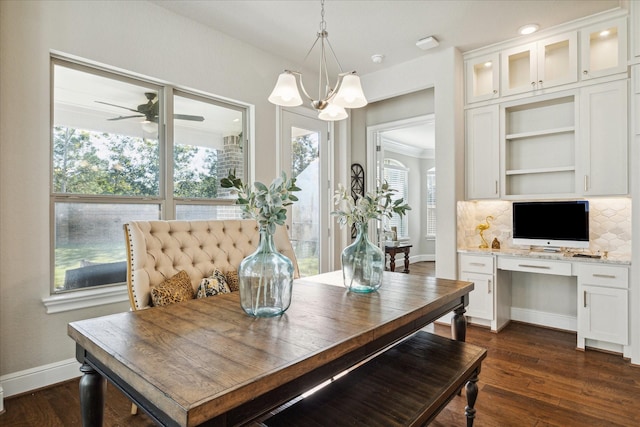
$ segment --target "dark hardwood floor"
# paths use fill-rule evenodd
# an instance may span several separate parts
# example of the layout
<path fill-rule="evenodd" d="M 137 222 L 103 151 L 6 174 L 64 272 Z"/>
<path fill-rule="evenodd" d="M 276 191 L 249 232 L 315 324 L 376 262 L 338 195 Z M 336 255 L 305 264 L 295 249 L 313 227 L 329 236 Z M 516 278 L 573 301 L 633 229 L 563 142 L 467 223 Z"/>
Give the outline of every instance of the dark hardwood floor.
<path fill-rule="evenodd" d="M 640 367 L 632 366 L 620 356 L 592 350 L 583 352 L 575 350 L 576 338 L 575 333 L 547 329 L 519 323 L 511 323 L 497 335 L 487 329 L 472 326 L 468 328 L 467 341 L 488 349 L 488 355 L 484 362 L 480 376 L 476 423 L 476 427 L 537 426 L 623 426 L 634 427 L 640 424 Z M 5 399 L 5 413 L 0 416 L 0 426 L 66 427 L 80 425 L 80 415 L 77 379 L 31 393 Z M 112 386 L 108 385 L 105 412 L 105 426 L 150 426 L 155 425 L 143 414 L 130 416 L 130 401 Z M 464 411 L 466 400 L 464 394 L 455 398 L 431 425 L 436 426 L 461 426 L 465 424 Z M 434 274 L 434 263 L 416 263 L 411 265 L 411 274 Z M 436 324 L 433 328 L 439 335 L 450 336 L 449 326 Z"/>

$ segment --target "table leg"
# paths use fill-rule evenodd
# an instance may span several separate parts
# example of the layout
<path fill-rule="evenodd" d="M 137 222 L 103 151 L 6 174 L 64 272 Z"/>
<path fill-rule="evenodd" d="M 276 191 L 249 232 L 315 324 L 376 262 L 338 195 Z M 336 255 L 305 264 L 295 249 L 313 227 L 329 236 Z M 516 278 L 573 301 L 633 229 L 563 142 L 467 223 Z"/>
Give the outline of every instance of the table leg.
<path fill-rule="evenodd" d="M 452 339 L 464 342 L 466 339 L 466 318 L 464 314 L 467 310 L 462 306 L 454 309 L 454 315 L 451 321 L 452 325 L 451 324 Z"/>
<path fill-rule="evenodd" d="M 395 270 L 395 251 L 390 253 L 390 271 L 394 272 Z"/>
<path fill-rule="evenodd" d="M 106 389 L 106 382 L 104 378 L 87 363 L 83 363 L 79 370 L 83 373 L 79 383 L 80 398 L 82 422 L 83 427 L 101 427 L 103 422 L 104 404 Z"/>
<path fill-rule="evenodd" d="M 467 399 L 467 405 L 465 408 L 465 413 L 467 420 L 467 427 L 473 427 L 475 416 L 476 410 L 474 407 L 477 398 L 478 390 L 477 383 L 478 381 L 479 367 L 473 374 L 465 386 Z"/>
<path fill-rule="evenodd" d="M 407 249 L 404 253 L 404 273 L 409 273 L 409 252 Z"/>

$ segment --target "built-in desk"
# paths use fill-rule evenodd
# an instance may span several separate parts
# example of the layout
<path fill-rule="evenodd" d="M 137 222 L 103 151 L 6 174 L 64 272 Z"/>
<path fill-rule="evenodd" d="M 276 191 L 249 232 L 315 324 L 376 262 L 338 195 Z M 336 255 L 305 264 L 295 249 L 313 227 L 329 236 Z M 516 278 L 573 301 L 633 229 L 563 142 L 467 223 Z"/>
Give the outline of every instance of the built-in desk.
<path fill-rule="evenodd" d="M 486 326 L 497 332 L 512 320 L 516 320 L 554 328 L 577 331 L 577 348 L 594 347 L 627 354 L 629 341 L 629 261 L 624 259 L 603 259 L 581 258 L 551 253 L 532 253 L 520 251 L 480 250 L 460 250 L 458 279 L 475 282 L 475 290 L 471 293 L 467 314 L 470 322 Z"/>

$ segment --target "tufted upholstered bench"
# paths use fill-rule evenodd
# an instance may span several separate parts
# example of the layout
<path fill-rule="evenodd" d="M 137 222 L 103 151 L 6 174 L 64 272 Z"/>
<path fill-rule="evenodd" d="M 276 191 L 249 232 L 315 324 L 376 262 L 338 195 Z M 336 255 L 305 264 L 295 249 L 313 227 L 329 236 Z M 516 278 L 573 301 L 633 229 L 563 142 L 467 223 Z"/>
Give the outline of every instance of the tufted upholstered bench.
<path fill-rule="evenodd" d="M 210 276 L 216 267 L 222 271 L 237 270 L 241 261 L 256 250 L 259 240 L 259 232 L 257 224 L 254 220 L 214 220 L 188 221 L 178 220 L 166 221 L 131 221 L 124 225 L 127 253 L 127 281 L 131 306 L 133 310 L 144 309 L 151 306 L 150 289 L 182 270 L 186 271 L 191 280 L 195 291 L 202 279 Z M 285 227 L 278 227 L 274 236 L 275 248 L 293 261 L 295 278 L 300 276 L 294 252 Z"/>

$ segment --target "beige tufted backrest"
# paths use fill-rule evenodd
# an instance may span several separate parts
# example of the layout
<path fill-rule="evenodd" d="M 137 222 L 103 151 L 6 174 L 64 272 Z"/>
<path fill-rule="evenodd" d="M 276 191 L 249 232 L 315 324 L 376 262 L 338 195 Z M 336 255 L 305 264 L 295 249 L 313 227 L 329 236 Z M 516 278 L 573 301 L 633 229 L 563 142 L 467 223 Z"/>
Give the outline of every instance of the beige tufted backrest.
<path fill-rule="evenodd" d="M 259 242 L 259 230 L 255 220 L 167 221 L 157 221 L 132 221 L 124 225 L 127 248 L 127 279 L 131 306 L 133 310 L 151 307 L 150 289 L 182 270 L 187 271 L 195 291 L 203 278 L 210 276 L 216 267 L 222 271 L 237 270 L 240 263 L 244 258 L 254 252 Z M 278 251 L 292 260 L 294 267 L 294 278 L 300 277 L 295 255 L 285 227 L 278 227 L 274 236 L 274 241 Z"/>

